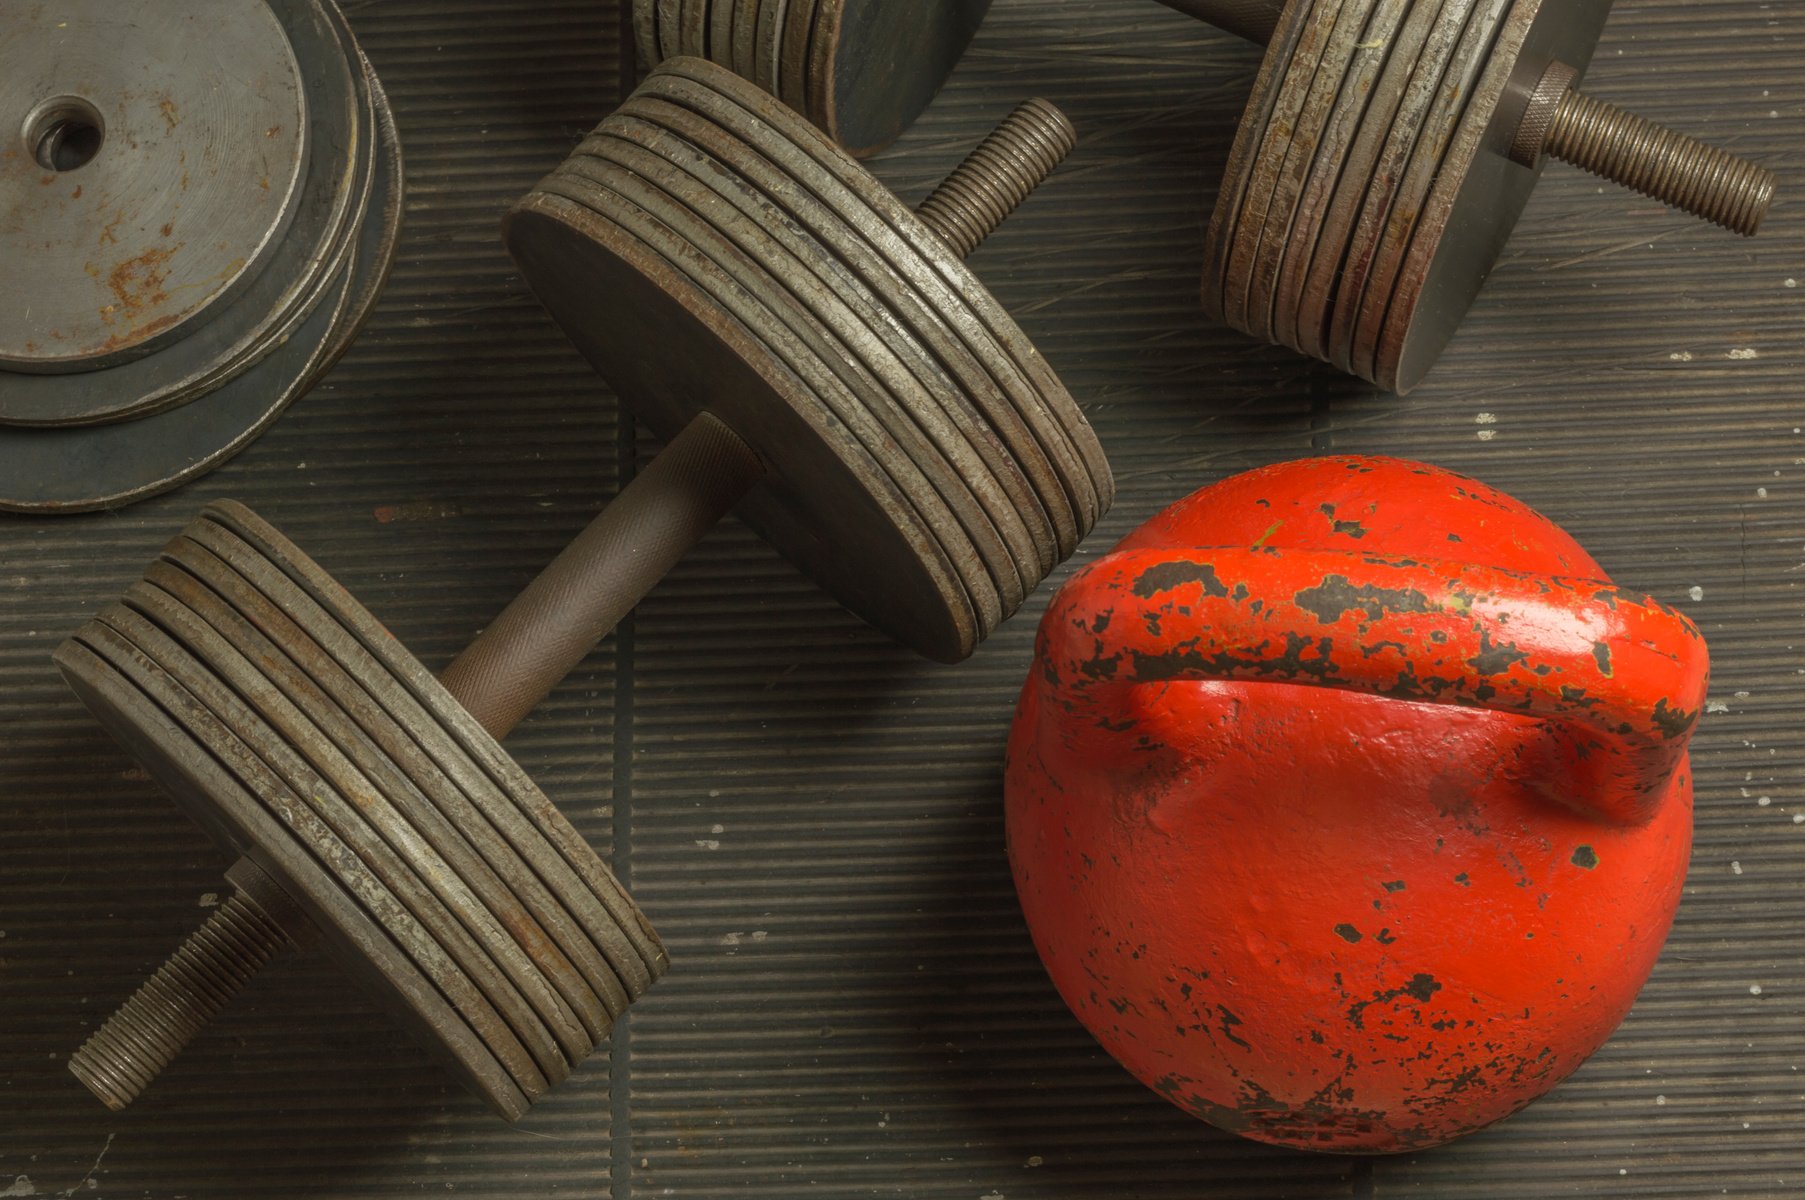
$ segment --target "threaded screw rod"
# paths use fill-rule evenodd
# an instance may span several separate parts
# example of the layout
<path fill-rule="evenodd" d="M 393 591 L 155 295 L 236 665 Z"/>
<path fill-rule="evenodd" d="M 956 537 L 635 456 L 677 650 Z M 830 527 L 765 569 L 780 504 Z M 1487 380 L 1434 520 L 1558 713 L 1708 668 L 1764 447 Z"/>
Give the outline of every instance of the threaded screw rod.
<path fill-rule="evenodd" d="M 1512 146 L 1512 158 L 1530 167 L 1538 166 L 1545 154 L 1743 236 L 1755 235 L 1776 195 L 1776 174 L 1747 160 L 1585 95 L 1576 89 L 1577 71 L 1558 62 L 1548 68 L 1533 94 Z"/>
<path fill-rule="evenodd" d="M 917 209 L 918 216 L 962 258 L 968 257 L 1058 166 L 1076 145 L 1076 131 L 1067 117 L 1047 100 L 1031 99 L 1022 103 L 973 149 L 966 158 Z"/>
<path fill-rule="evenodd" d="M 226 874 L 235 889 L 202 926 L 68 1059 L 69 1070 L 112 1110 L 121 1110 L 131 1103 L 260 967 L 293 943 L 287 930 L 303 927 L 304 917 L 277 885 L 248 859 L 240 859 Z"/>

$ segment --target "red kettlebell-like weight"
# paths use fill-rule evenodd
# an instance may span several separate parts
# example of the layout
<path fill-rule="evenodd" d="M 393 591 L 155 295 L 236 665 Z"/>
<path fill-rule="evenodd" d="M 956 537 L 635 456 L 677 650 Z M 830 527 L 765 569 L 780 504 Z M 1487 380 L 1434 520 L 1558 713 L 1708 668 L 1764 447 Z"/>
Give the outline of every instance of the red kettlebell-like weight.
<path fill-rule="evenodd" d="M 1066 584 L 1046 615 L 1009 743 L 1006 795 L 1009 856 L 1028 923 L 1048 972 L 1071 1009 L 1129 1071 L 1192 1115 L 1257 1140 L 1334 1152 L 1397 1152 L 1441 1144 L 1512 1114 L 1566 1078 L 1613 1033 L 1651 971 L 1677 909 L 1690 852 L 1692 795 L 1687 743 L 1707 694 L 1707 649 L 1685 616 L 1617 587 L 1569 536 L 1522 504 L 1468 478 L 1400 460 L 1327 457 L 1230 478 L 1171 507 Z"/>

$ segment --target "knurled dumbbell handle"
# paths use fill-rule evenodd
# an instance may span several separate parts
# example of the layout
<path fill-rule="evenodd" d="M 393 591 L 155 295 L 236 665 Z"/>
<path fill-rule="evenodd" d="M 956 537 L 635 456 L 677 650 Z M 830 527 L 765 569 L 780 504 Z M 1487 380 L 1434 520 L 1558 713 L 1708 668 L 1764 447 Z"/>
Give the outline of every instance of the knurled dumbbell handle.
<path fill-rule="evenodd" d="M 443 672 L 441 682 L 497 740 L 503 739 L 764 475 L 763 465 L 750 448 L 721 421 L 706 412 L 694 419 Z"/>

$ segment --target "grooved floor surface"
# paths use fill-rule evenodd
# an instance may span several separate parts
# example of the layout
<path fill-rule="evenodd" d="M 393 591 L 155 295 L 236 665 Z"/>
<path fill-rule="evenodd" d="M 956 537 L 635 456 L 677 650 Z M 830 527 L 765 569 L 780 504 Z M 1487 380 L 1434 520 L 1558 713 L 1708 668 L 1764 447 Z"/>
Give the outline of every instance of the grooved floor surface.
<path fill-rule="evenodd" d="M 1192 1122 L 1129 1079 L 1070 1018 L 1042 973 L 1018 915 L 1002 849 L 998 772 L 1007 722 L 1049 586 L 971 662 L 951 670 L 916 661 L 842 613 L 734 522 L 716 532 L 508 743 L 634 890 L 670 942 L 676 967 L 604 1050 L 516 1128 L 494 1121 L 314 954 L 278 962 L 126 1114 L 107 1114 L 63 1070 L 65 1056 L 200 919 L 226 862 L 86 716 L 49 663 L 56 642 L 121 591 L 206 499 L 241 498 L 296 537 L 435 668 L 443 664 L 655 448 L 618 423 L 609 394 L 533 302 L 498 244 L 498 215 L 602 116 L 617 93 L 618 12 L 608 0 L 365 0 L 349 14 L 394 98 L 410 170 L 406 239 L 382 306 L 342 366 L 245 455 L 196 486 L 116 514 L 47 521 L 0 517 L 0 1196 L 252 1200 L 265 1197 L 1166 1197 L 1766 1197 L 1805 1193 L 1805 529 L 1805 188 L 1795 170 L 1805 117 L 1805 14 L 1774 0 L 1621 0 L 1589 82 L 1594 92 L 1779 165 L 1787 188 L 1764 237 L 1745 244 L 1559 167 L 1550 170 L 1491 284 L 1429 385 L 1401 400 L 1209 325 L 1195 303 L 1203 232 L 1257 52 L 1144 0 L 1001 0 L 945 94 L 875 170 L 911 201 L 1017 98 L 1040 93 L 1067 107 L 1083 136 L 1072 162 L 973 261 L 1090 412 L 1117 466 L 1122 495 L 1080 562 L 1183 493 L 1245 467 L 1327 451 L 1401 453 L 1481 476 L 1566 524 L 1615 576 L 1692 614 L 1714 649 L 1714 701 L 1697 740 L 1698 842 L 1680 920 L 1653 979 L 1624 1029 L 1568 1083 L 1516 1119 L 1441 1151 L 1377 1160 L 1307 1157 L 1245 1143 Z"/>

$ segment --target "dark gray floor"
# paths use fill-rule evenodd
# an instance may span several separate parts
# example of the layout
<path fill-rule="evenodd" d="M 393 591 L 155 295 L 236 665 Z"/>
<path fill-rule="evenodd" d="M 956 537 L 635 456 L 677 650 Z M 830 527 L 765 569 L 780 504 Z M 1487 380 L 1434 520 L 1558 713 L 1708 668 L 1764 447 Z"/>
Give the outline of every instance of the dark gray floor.
<path fill-rule="evenodd" d="M 571 146 L 616 95 L 616 10 L 602 0 L 367 0 L 350 14 L 394 97 L 409 160 L 408 232 L 391 288 L 362 340 L 336 372 L 245 456 L 186 491 L 112 515 L 0 525 L 0 1197 L 540 1196 L 1299 1197 L 1779 1196 L 1805 1192 L 1805 824 L 1805 596 L 1804 238 L 1797 176 L 1762 239 L 1742 244 L 1561 169 L 1551 171 L 1490 287 L 1430 385 L 1402 400 L 1209 326 L 1194 303 L 1203 229 L 1256 53 L 1144 0 L 1001 0 L 947 93 L 877 171 L 911 200 L 1017 97 L 1038 92 L 1069 108 L 1084 137 L 1069 166 L 974 261 L 1091 413 L 1114 459 L 1123 493 L 1086 558 L 1180 495 L 1241 468 L 1326 450 L 1401 453 L 1476 474 L 1566 523 L 1621 582 L 1680 605 L 1703 625 L 1715 654 L 1714 704 L 1697 741 L 1698 839 L 1686 904 L 1652 984 L 1619 1036 L 1558 1092 L 1503 1126 L 1436 1153 L 1373 1162 L 1299 1157 L 1215 1134 L 1144 1091 L 1092 1045 L 1043 977 L 1018 915 L 1001 848 L 998 774 L 1004 733 L 1044 598 L 959 669 L 921 664 L 842 614 L 739 526 L 720 529 L 508 744 L 628 881 L 672 945 L 676 966 L 604 1052 L 516 1128 L 496 1123 L 315 957 L 274 965 L 131 1112 L 107 1115 L 63 1071 L 67 1053 L 202 916 L 224 861 L 88 719 L 49 665 L 54 644 L 137 575 L 163 540 L 211 497 L 243 498 L 312 551 L 431 665 L 440 665 L 601 504 L 646 445 L 622 439 L 608 394 L 530 299 L 497 243 L 498 214 Z M 1767 0 L 1622 0 L 1591 78 L 1597 92 L 1791 169 L 1805 120 L 1805 12 Z"/>

